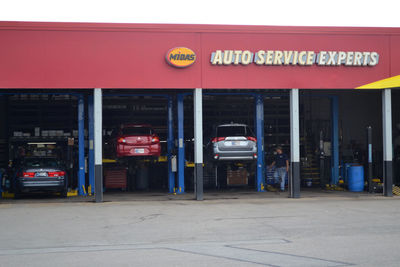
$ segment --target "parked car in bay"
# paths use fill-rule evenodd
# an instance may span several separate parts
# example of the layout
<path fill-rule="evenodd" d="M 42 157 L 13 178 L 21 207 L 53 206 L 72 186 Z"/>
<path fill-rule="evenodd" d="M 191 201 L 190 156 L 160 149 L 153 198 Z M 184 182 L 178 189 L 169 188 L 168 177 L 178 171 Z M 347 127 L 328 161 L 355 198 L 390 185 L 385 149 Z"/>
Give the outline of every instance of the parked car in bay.
<path fill-rule="evenodd" d="M 59 192 L 62 196 L 66 196 L 68 191 L 68 180 L 66 171 L 61 161 L 54 157 L 25 157 L 20 159 L 15 167 L 14 182 L 14 189 L 15 197 L 18 198 L 21 194 L 37 192 Z"/>
<path fill-rule="evenodd" d="M 231 123 L 227 124 L 218 125 L 215 129 L 214 136 L 211 141 L 212 145 L 212 158 L 216 161 L 254 161 L 257 157 L 257 140 L 253 132 L 246 124 Z"/>
<path fill-rule="evenodd" d="M 160 156 L 161 152 L 161 146 L 159 137 L 151 126 L 147 124 L 123 124 L 117 129 L 113 135 L 112 142 L 113 142 L 116 155 L 117 158 L 128 157 L 156 157 Z"/>

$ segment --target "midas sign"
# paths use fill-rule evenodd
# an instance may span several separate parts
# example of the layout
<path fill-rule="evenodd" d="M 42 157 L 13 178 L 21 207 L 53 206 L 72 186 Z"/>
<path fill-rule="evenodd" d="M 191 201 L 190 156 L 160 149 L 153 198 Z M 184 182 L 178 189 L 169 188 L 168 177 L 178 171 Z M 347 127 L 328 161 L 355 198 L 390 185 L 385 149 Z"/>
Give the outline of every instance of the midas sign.
<path fill-rule="evenodd" d="M 191 49 L 184 47 L 177 47 L 168 51 L 166 57 L 166 61 L 171 65 L 175 67 L 182 68 L 188 67 L 194 63 L 196 59 L 196 55 Z"/>

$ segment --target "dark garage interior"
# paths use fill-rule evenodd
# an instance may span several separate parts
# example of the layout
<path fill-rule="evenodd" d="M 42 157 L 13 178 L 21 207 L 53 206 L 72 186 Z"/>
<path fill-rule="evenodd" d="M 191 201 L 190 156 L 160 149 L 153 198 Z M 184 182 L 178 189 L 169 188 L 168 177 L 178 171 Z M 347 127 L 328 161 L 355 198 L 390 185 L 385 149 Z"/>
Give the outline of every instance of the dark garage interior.
<path fill-rule="evenodd" d="M 104 188 L 104 192 L 169 192 L 168 160 L 167 156 L 168 122 L 168 98 L 172 101 L 173 137 L 171 155 L 175 157 L 178 153 L 178 119 L 177 94 L 183 94 L 183 123 L 185 164 L 184 173 L 184 188 L 189 192 L 194 189 L 193 166 L 194 159 L 193 144 L 193 114 L 192 97 L 190 91 L 180 90 L 141 90 L 107 90 L 103 97 L 103 105 L 104 179 L 110 179 Z M 300 122 L 301 182 L 302 190 L 324 190 L 333 185 L 347 191 L 347 167 L 354 165 L 364 166 L 366 180 L 368 166 L 367 125 L 372 127 L 372 175 L 374 179 L 374 191 L 381 192 L 382 174 L 382 138 L 381 92 L 377 90 L 364 91 L 360 90 L 346 91 L 342 90 L 302 90 L 300 96 Z M 79 166 L 78 123 L 78 94 L 82 94 L 85 102 L 84 135 L 85 166 L 87 166 L 89 141 L 88 134 L 88 118 L 87 105 L 90 92 L 83 90 L 65 93 L 48 90 L 33 91 L 27 90 L 15 90 L 4 92 L 1 96 L 0 167 L 2 171 L 2 192 L 13 192 L 13 178 L 16 174 L 16 167 L 21 157 L 42 156 L 54 157 L 62 163 L 66 170 L 68 178 L 69 196 L 77 195 Z M 280 146 L 290 157 L 290 119 L 289 94 L 283 90 L 205 90 L 204 95 L 203 113 L 204 151 L 204 187 L 207 193 L 230 190 L 255 190 L 255 181 L 256 173 L 255 162 L 248 164 L 219 163 L 218 168 L 208 152 L 215 127 L 221 124 L 238 123 L 247 125 L 255 134 L 255 101 L 252 93 L 263 94 L 264 110 L 264 153 L 265 161 L 263 177 L 266 191 L 273 191 L 275 184 L 272 171 L 268 167 L 273 160 L 275 147 Z M 134 157 L 116 158 L 110 145 L 112 133 L 122 124 L 150 124 L 160 139 L 161 153 L 160 157 Z M 332 96 L 338 99 L 339 181 L 332 180 Z M 399 92 L 394 89 L 392 99 L 393 107 L 394 183 L 398 184 L 399 145 L 397 141 L 399 137 L 400 114 L 395 107 L 400 97 Z M 85 167 L 85 185 L 84 192 L 91 193 L 88 168 Z M 178 171 L 175 171 L 174 184 L 178 184 Z M 226 179 L 237 179 L 230 185 Z"/>

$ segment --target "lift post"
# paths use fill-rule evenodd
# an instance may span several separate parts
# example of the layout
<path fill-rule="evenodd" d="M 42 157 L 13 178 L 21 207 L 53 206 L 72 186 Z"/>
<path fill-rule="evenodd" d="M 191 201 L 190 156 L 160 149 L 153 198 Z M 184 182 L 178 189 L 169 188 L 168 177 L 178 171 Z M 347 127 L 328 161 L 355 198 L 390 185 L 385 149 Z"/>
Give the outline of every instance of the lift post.
<path fill-rule="evenodd" d="M 78 147 L 79 145 L 78 152 L 78 158 L 79 162 L 78 167 L 78 191 L 79 195 L 86 195 L 85 182 L 85 167 L 84 146 L 84 99 L 83 95 L 79 95 L 78 100 Z"/>
<path fill-rule="evenodd" d="M 373 174 L 372 165 L 372 127 L 370 126 L 368 126 L 366 130 L 367 130 L 367 139 L 368 165 L 368 191 L 369 193 L 373 193 L 372 178 Z"/>
<path fill-rule="evenodd" d="M 255 94 L 255 123 L 257 143 L 257 158 L 256 181 L 256 190 L 259 192 L 263 192 L 265 183 L 264 152 L 264 105 L 263 96 L 259 94 Z"/>
<path fill-rule="evenodd" d="M 185 160 L 185 152 L 184 131 L 184 94 L 178 94 L 177 97 L 177 104 L 178 132 L 178 188 L 177 193 L 180 194 L 185 192 L 184 180 Z"/>
<path fill-rule="evenodd" d="M 175 188 L 175 174 L 172 169 L 172 155 L 174 148 L 174 138 L 173 117 L 173 98 L 170 96 L 168 96 L 168 105 L 167 103 L 168 109 L 168 126 L 167 147 L 168 168 L 168 183 L 169 193 L 173 193 Z"/>
<path fill-rule="evenodd" d="M 338 96 L 331 96 L 331 108 L 332 130 L 331 140 L 332 150 L 332 161 L 331 180 L 331 184 L 335 185 L 338 183 L 339 179 L 339 111 Z"/>
<path fill-rule="evenodd" d="M 95 166 L 94 161 L 94 106 L 93 108 L 94 102 L 93 95 L 89 95 L 88 98 L 88 126 L 89 138 L 88 159 L 88 163 L 89 179 L 88 194 L 90 195 L 94 194 L 95 186 L 95 178 L 94 170 Z"/>

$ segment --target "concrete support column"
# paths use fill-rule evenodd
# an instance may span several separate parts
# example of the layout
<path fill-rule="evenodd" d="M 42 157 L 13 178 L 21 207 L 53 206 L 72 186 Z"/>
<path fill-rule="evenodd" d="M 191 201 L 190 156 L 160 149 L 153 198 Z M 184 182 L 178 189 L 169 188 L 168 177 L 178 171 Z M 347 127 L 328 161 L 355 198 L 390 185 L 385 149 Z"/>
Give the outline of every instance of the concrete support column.
<path fill-rule="evenodd" d="M 167 127 L 168 131 L 167 142 L 167 147 L 168 167 L 168 183 L 169 193 L 173 193 L 175 188 L 175 174 L 172 169 L 172 155 L 174 148 L 174 137 L 173 116 L 173 99 L 170 95 L 168 98 L 168 123 Z"/>
<path fill-rule="evenodd" d="M 102 147 L 103 143 L 102 136 L 102 88 L 95 88 L 94 91 L 94 152 L 95 174 L 95 202 L 103 202 L 103 177 L 102 156 Z"/>
<path fill-rule="evenodd" d="M 94 157 L 94 105 L 93 107 L 94 103 L 93 95 L 89 95 L 88 98 L 88 120 L 89 144 L 88 163 L 89 179 L 88 194 L 90 195 L 94 194 L 95 177 L 94 174 L 95 170 Z"/>
<path fill-rule="evenodd" d="M 202 106 L 202 89 L 198 88 L 194 90 L 193 98 L 194 104 L 194 151 L 195 165 L 194 170 L 195 186 L 195 190 L 196 200 L 203 200 L 203 129 Z"/>
<path fill-rule="evenodd" d="M 292 198 L 300 198 L 300 147 L 299 114 L 299 89 L 291 89 L 290 92 L 290 149 L 291 153 L 290 162 L 289 189 L 291 199 Z"/>
<path fill-rule="evenodd" d="M 264 148 L 264 100 L 262 95 L 255 95 L 255 119 L 256 119 L 255 123 L 257 143 L 257 159 L 256 180 L 256 191 L 260 192 L 264 191 L 265 179 Z"/>
<path fill-rule="evenodd" d="M 384 164 L 383 169 L 383 175 L 384 179 L 383 181 L 384 185 L 383 192 L 384 196 L 393 196 L 392 190 L 393 180 L 393 166 L 392 159 L 393 161 L 392 130 L 392 120 L 391 97 L 391 89 L 384 89 L 382 93 L 382 106 L 383 138 L 383 160 Z"/>
<path fill-rule="evenodd" d="M 178 94 L 177 97 L 178 129 L 178 187 L 177 194 L 184 193 L 185 189 L 184 179 L 185 163 L 185 152 L 184 131 L 184 95 L 182 94 Z"/>
<path fill-rule="evenodd" d="M 79 95 L 78 100 L 78 191 L 79 195 L 85 195 L 85 167 L 84 146 L 84 99 L 83 95 Z"/>

